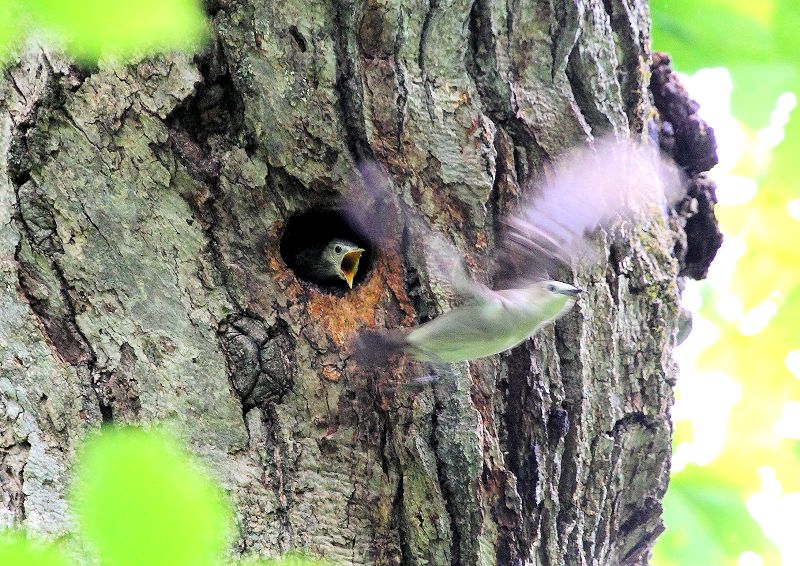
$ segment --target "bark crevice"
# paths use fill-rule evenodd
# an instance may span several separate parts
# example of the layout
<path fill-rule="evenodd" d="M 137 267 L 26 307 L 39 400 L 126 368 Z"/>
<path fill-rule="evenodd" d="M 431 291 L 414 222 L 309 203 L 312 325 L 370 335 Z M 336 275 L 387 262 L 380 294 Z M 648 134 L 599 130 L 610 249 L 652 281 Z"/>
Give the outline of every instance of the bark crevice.
<path fill-rule="evenodd" d="M 332 31 L 334 38 L 334 49 L 336 57 L 336 76 L 335 89 L 338 95 L 338 107 L 345 144 L 353 160 L 361 161 L 372 158 L 372 150 L 367 138 L 364 122 L 363 97 L 358 58 L 359 51 L 354 30 L 354 21 L 356 17 L 356 3 L 351 0 L 334 0 L 332 4 Z"/>

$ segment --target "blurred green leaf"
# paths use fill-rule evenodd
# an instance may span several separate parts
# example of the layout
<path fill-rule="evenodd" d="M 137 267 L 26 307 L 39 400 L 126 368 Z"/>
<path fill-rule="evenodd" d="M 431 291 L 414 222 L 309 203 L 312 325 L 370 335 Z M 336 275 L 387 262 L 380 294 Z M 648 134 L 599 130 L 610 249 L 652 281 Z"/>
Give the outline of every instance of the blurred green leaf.
<path fill-rule="evenodd" d="M 86 443 L 80 452 L 77 467 L 78 476 L 70 498 L 77 514 L 80 531 L 88 547 L 94 550 L 99 564 L 106 566 L 198 566 L 223 564 L 232 518 L 231 512 L 216 484 L 194 464 L 188 455 L 176 449 L 177 441 L 161 433 L 134 428 L 106 428 Z M 28 540 L 21 532 L 10 531 L 0 534 L 0 566 L 71 566 L 54 544 Z M 296 552 L 291 552 L 278 559 L 244 559 L 234 563 L 238 566 L 331 566 L 329 562 Z"/>
<path fill-rule="evenodd" d="M 690 71 L 700 68 L 721 65 L 741 59 L 763 61 L 770 60 L 775 49 L 767 12 L 769 2 L 747 2 L 756 12 L 741 9 L 741 3 L 734 0 L 709 0 L 692 2 L 688 0 L 652 0 L 651 5 L 654 45 L 680 58 L 681 68 Z"/>
<path fill-rule="evenodd" d="M 764 556 L 774 555 L 774 549 L 766 540 L 760 528 L 750 516 L 737 486 L 728 484 L 725 479 L 716 475 L 711 469 L 692 466 L 672 476 L 667 494 L 664 500 L 664 518 L 666 529 L 655 548 L 653 562 L 659 566 L 735 566 L 741 553 L 749 550 Z"/>
<path fill-rule="evenodd" d="M 20 8 L 17 0 L 0 0 L 0 14 L 3 14 L 0 18 L 0 64 L 4 63 L 13 48 L 20 37 L 22 25 Z"/>
<path fill-rule="evenodd" d="M 80 459 L 73 501 L 83 534 L 96 551 L 104 566 L 197 566 L 219 564 L 230 535 L 231 513 L 216 485 L 191 462 L 186 455 L 175 448 L 175 442 L 160 434 L 131 428 L 106 431 L 87 442 Z"/>
<path fill-rule="evenodd" d="M 5 14 L 0 21 L 0 55 L 9 51 L 18 37 L 31 33 L 38 33 L 62 43 L 73 57 L 83 62 L 92 63 L 102 56 L 110 56 L 123 60 L 159 52 L 174 50 L 193 50 L 199 47 L 208 34 L 204 13 L 199 0 L 25 0 L 0 0 L 0 13 Z"/>
<path fill-rule="evenodd" d="M 198 0 L 28 0 L 28 7 L 34 20 L 44 28 L 66 42 L 72 54 L 80 59 L 95 60 L 106 52 L 122 57 L 137 54 L 176 49 L 190 49 L 196 47 L 205 35 L 204 15 Z"/>
<path fill-rule="evenodd" d="M 7 566 L 68 566 L 72 563 L 64 557 L 53 544 L 28 539 L 23 533 L 12 531 L 0 532 L 0 565 Z"/>
<path fill-rule="evenodd" d="M 800 51 L 800 13 L 796 0 L 651 0 L 654 49 L 668 52 L 682 71 L 691 72 L 704 67 L 724 66 L 729 69 L 736 85 L 732 99 L 733 113 L 751 127 L 763 127 L 766 123 L 776 97 L 796 83 L 800 75 L 798 55 Z"/>

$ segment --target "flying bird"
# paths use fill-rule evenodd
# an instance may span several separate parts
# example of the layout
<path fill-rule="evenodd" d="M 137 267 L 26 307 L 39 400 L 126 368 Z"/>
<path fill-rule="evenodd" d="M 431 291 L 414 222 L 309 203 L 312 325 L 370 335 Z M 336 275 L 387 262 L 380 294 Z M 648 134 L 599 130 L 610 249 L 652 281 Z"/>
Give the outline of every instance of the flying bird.
<path fill-rule="evenodd" d="M 295 260 L 297 268 L 314 281 L 325 283 L 333 283 L 344 280 L 351 289 L 358 270 L 361 257 L 365 250 L 347 239 L 334 238 L 323 245 L 313 246 L 303 249 L 296 255 Z"/>
<path fill-rule="evenodd" d="M 355 340 L 354 357 L 362 363 L 377 363 L 394 352 L 402 352 L 422 361 L 453 363 L 472 360 L 503 352 L 527 340 L 545 325 L 558 319 L 571 310 L 581 292 L 576 286 L 551 279 L 556 269 L 580 267 L 597 259 L 590 238 L 594 231 L 654 208 L 663 210 L 668 201 L 676 197 L 680 182 L 676 169 L 661 157 L 655 149 L 629 141 L 599 140 L 592 145 L 571 151 L 558 160 L 539 189 L 524 199 L 518 211 L 504 219 L 500 242 L 492 257 L 486 258 L 485 265 L 495 264 L 495 280 L 503 282 L 497 291 L 476 281 L 467 273 L 456 249 L 443 235 L 431 230 L 424 235 L 433 268 L 456 290 L 470 299 L 470 303 L 456 307 L 427 322 L 409 329 L 362 331 Z M 370 163 L 361 170 L 367 190 L 389 195 L 388 189 L 378 187 L 389 181 Z M 375 231 L 375 220 L 362 205 L 354 216 L 365 232 Z M 425 223 L 405 209 L 406 223 L 418 227 Z"/>
<path fill-rule="evenodd" d="M 523 288 L 492 291 L 481 296 L 474 304 L 457 307 L 430 321 L 404 332 L 367 331 L 358 336 L 356 359 L 364 361 L 378 361 L 385 358 L 392 352 L 406 352 L 420 361 L 453 363 L 485 357 L 511 349 L 535 334 L 543 325 L 559 318 L 570 310 L 581 290 L 571 285 L 555 281 L 536 281 Z"/>

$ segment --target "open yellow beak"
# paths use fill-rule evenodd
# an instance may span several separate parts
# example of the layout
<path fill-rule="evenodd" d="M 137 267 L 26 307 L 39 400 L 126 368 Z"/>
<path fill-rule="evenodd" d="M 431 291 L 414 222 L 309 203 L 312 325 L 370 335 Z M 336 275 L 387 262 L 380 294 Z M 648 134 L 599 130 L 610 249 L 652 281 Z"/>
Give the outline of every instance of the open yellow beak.
<path fill-rule="evenodd" d="M 350 288 L 352 289 L 355 276 L 357 273 L 361 256 L 365 250 L 360 248 L 358 248 L 344 254 L 340 267 L 342 275 Z"/>

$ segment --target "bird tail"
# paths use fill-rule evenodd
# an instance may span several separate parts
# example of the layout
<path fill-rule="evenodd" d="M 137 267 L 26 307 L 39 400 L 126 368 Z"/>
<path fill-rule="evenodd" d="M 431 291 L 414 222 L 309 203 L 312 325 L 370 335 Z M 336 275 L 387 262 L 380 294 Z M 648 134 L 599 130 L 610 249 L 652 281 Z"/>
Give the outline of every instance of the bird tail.
<path fill-rule="evenodd" d="M 364 330 L 357 335 L 352 345 L 352 355 L 359 365 L 365 366 L 368 365 L 380 364 L 386 361 L 391 355 L 403 352 L 407 346 L 405 335 L 399 332 L 368 330 Z"/>

